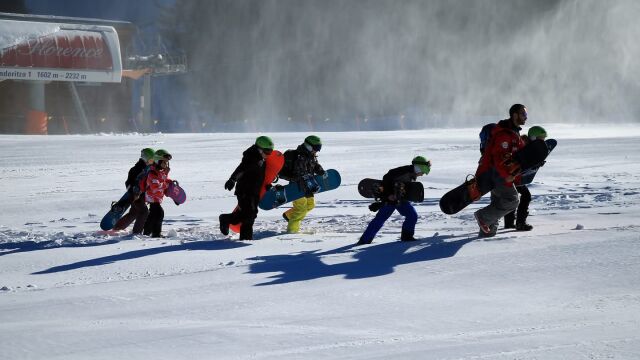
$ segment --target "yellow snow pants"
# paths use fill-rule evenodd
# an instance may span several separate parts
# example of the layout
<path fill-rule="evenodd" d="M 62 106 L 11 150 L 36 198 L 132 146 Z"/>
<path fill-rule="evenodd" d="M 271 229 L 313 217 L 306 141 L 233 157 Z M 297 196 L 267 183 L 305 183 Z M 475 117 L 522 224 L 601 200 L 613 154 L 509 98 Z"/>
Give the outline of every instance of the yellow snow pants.
<path fill-rule="evenodd" d="M 311 211 L 315 206 L 315 200 L 313 196 L 309 197 L 304 197 L 297 200 L 293 201 L 293 207 L 284 213 L 288 220 L 287 233 L 298 233 L 300 229 L 300 224 L 310 210 Z"/>

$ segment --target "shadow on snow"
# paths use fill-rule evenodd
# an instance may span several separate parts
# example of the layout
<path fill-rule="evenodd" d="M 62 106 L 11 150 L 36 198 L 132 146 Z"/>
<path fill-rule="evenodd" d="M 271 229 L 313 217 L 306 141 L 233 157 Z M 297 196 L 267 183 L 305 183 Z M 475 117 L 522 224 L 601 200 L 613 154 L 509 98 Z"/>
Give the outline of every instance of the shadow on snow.
<path fill-rule="evenodd" d="M 181 244 L 145 249 L 131 251 L 119 254 L 106 256 L 102 257 L 54 267 L 44 270 L 32 273 L 32 275 L 45 274 L 67 271 L 88 267 L 105 265 L 119 261 L 129 260 L 149 256 L 175 251 L 196 250 L 222 250 L 236 248 L 245 246 L 249 246 L 249 244 L 231 241 L 198 241 Z"/>
<path fill-rule="evenodd" d="M 361 247 L 350 245 L 324 252 L 308 251 L 297 254 L 285 255 L 261 256 L 249 259 L 260 261 L 249 266 L 249 273 L 279 273 L 270 277 L 272 281 L 261 283 L 255 286 L 279 284 L 316 279 L 329 276 L 342 275 L 347 279 L 359 279 L 386 275 L 392 273 L 396 266 L 406 264 L 441 259 L 454 256 L 465 244 L 477 239 L 476 233 L 457 236 L 447 235 L 438 235 L 415 242 L 408 243 L 400 242 L 385 243 L 377 245 Z M 322 261 L 322 257 L 353 253 L 352 258 L 357 261 L 342 262 L 334 264 L 327 264 Z M 444 240 L 459 238 L 459 240 L 449 241 Z"/>
<path fill-rule="evenodd" d="M 90 247 L 114 244 L 120 242 L 120 240 L 108 240 L 100 242 L 90 243 L 74 243 L 62 244 L 54 240 L 44 241 L 39 242 L 33 241 L 27 241 L 6 243 L 0 244 L 0 250 L 10 250 L 5 252 L 0 252 L 0 256 L 24 252 L 43 250 L 68 247 Z"/>

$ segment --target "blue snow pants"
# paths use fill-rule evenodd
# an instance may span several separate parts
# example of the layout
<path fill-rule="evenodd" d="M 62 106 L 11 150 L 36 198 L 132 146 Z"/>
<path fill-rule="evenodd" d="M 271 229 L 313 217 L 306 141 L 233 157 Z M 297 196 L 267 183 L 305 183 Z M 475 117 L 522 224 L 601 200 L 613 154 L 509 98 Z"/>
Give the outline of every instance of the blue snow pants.
<path fill-rule="evenodd" d="M 404 201 L 397 205 L 388 204 L 382 207 L 377 213 L 374 219 L 369 224 L 367 228 L 361 237 L 361 242 L 370 243 L 387 220 L 392 214 L 396 210 L 405 217 L 402 227 L 402 232 L 407 234 L 414 235 L 415 227 L 417 220 L 417 213 L 413 205 L 409 202 Z"/>

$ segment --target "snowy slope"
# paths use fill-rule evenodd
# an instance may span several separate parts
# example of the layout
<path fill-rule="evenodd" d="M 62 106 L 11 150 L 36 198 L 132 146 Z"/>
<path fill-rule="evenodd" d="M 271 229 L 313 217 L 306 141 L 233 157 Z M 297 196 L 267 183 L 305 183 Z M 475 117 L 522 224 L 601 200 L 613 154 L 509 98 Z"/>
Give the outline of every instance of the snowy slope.
<path fill-rule="evenodd" d="M 452 217 L 440 213 L 437 203 L 441 195 L 474 171 L 478 156 L 477 129 L 443 129 L 403 132 L 321 133 L 325 145 L 319 157 L 324 167 L 340 170 L 344 184 L 336 191 L 317 195 L 318 206 L 303 224 L 303 234 L 286 235 L 280 209 L 258 214 L 255 242 L 242 242 L 219 235 L 216 216 L 233 208 L 236 199 L 222 186 L 256 134 L 105 135 L 99 136 L 0 136 L 0 182 L 5 190 L 0 216 L 0 356 L 7 359 L 181 359 L 633 359 L 640 358 L 640 234 L 637 221 L 640 210 L 640 126 L 610 125 L 583 127 L 555 124 L 543 124 L 559 144 L 531 187 L 533 232 L 525 233 L 501 230 L 495 238 L 479 240 L 472 210 L 488 203 L 487 198 Z M 165 239 L 97 234 L 99 219 L 124 190 L 124 180 L 141 147 L 167 148 L 174 156 L 171 175 L 188 191 L 188 202 L 178 207 L 166 201 Z M 389 168 L 406 164 L 417 154 L 428 156 L 433 162 L 432 173 L 422 179 L 426 189 L 426 201 L 418 205 L 417 243 L 406 244 L 397 241 L 403 219 L 395 214 L 370 246 L 352 247 L 373 215 L 354 187 L 362 177 L 381 177 Z M 271 134 L 280 150 L 297 146 L 307 133 Z"/>

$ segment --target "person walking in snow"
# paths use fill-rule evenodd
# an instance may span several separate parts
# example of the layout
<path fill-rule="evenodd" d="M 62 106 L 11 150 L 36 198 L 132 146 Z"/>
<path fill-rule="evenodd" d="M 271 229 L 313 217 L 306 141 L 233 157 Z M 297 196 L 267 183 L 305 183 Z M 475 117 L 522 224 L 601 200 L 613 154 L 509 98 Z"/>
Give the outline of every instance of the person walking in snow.
<path fill-rule="evenodd" d="M 255 143 L 243 152 L 243 156 L 240 164 L 225 183 L 224 188 L 230 191 L 235 187 L 235 192 L 238 202 L 238 210 L 231 213 L 221 214 L 219 217 L 219 224 L 221 233 L 225 235 L 229 234 L 229 225 L 241 223 L 240 232 L 240 240 L 253 240 L 253 225 L 258 213 L 258 206 L 260 199 L 261 188 L 265 175 L 265 159 L 274 150 L 274 142 L 267 136 L 261 136 L 256 139 Z"/>
<path fill-rule="evenodd" d="M 167 189 L 172 180 L 168 176 L 170 171 L 169 162 L 172 158 L 171 154 L 161 148 L 154 153 L 154 162 L 150 167 L 146 177 L 142 178 L 139 183 L 140 189 L 145 195 L 145 201 L 150 203 L 149 214 L 143 230 L 143 235 L 149 235 L 154 238 L 161 237 L 163 218 L 164 220 L 164 211 L 161 205 Z"/>
<path fill-rule="evenodd" d="M 475 212 L 474 216 L 480 229 L 479 236 L 484 237 L 490 237 L 496 234 L 499 219 L 516 209 L 519 203 L 518 192 L 514 185 L 515 176 L 511 174 L 508 167 L 505 163 L 516 152 L 525 146 L 524 142 L 519 133 L 527 118 L 527 108 L 521 104 L 513 104 L 509 110 L 509 118 L 498 122 L 492 130 L 485 148 L 475 175 L 477 180 L 480 176 L 489 177 L 494 185 L 491 195 L 491 201 L 489 205 Z"/>
<path fill-rule="evenodd" d="M 382 196 L 382 202 L 376 202 L 369 207 L 371 211 L 377 211 L 377 214 L 369 224 L 357 243 L 357 245 L 370 244 L 375 236 L 395 210 L 405 217 L 402 227 L 401 236 L 401 241 L 415 241 L 414 234 L 415 227 L 417 220 L 417 213 L 414 207 L 409 201 L 403 200 L 402 194 L 405 183 L 416 181 L 417 177 L 426 175 L 430 172 L 431 162 L 422 156 L 416 156 L 412 161 L 411 165 L 407 165 L 389 170 L 384 176 L 382 180 L 383 191 Z"/>
<path fill-rule="evenodd" d="M 321 139 L 315 135 L 310 135 L 305 138 L 303 143 L 295 149 L 288 150 L 284 153 L 285 161 L 284 165 L 279 174 L 280 178 L 296 183 L 304 191 L 305 196 L 292 202 L 293 207 L 283 213 L 283 218 L 288 222 L 287 227 L 287 233 L 295 233 L 299 232 L 301 222 L 306 216 L 315 206 L 315 202 L 314 193 L 319 190 L 319 186 L 314 179 L 314 175 L 324 175 L 326 172 L 319 163 L 316 156 L 322 147 Z"/>
<path fill-rule="evenodd" d="M 149 147 L 142 149 L 139 161 L 129 170 L 127 179 L 125 185 L 129 194 L 127 201 L 130 203 L 131 207 L 128 213 L 118 220 L 113 229 L 116 230 L 125 230 L 131 223 L 135 221 L 132 234 L 141 234 L 149 213 L 146 203 L 144 195 L 140 190 L 139 181 L 145 177 L 150 165 L 153 164 L 155 151 Z"/>
<path fill-rule="evenodd" d="M 516 176 L 515 181 L 516 189 L 520 195 L 520 201 L 516 211 L 512 211 L 504 216 L 504 229 L 514 229 L 517 231 L 529 231 L 533 229 L 533 226 L 527 223 L 526 220 L 529 214 L 529 205 L 531 201 L 531 194 L 526 184 L 521 184 L 522 176 Z M 530 142 L 538 139 L 544 141 L 547 136 L 546 130 L 540 126 L 532 126 L 529 130 L 527 135 L 522 135 L 522 138 L 526 145 Z"/>

